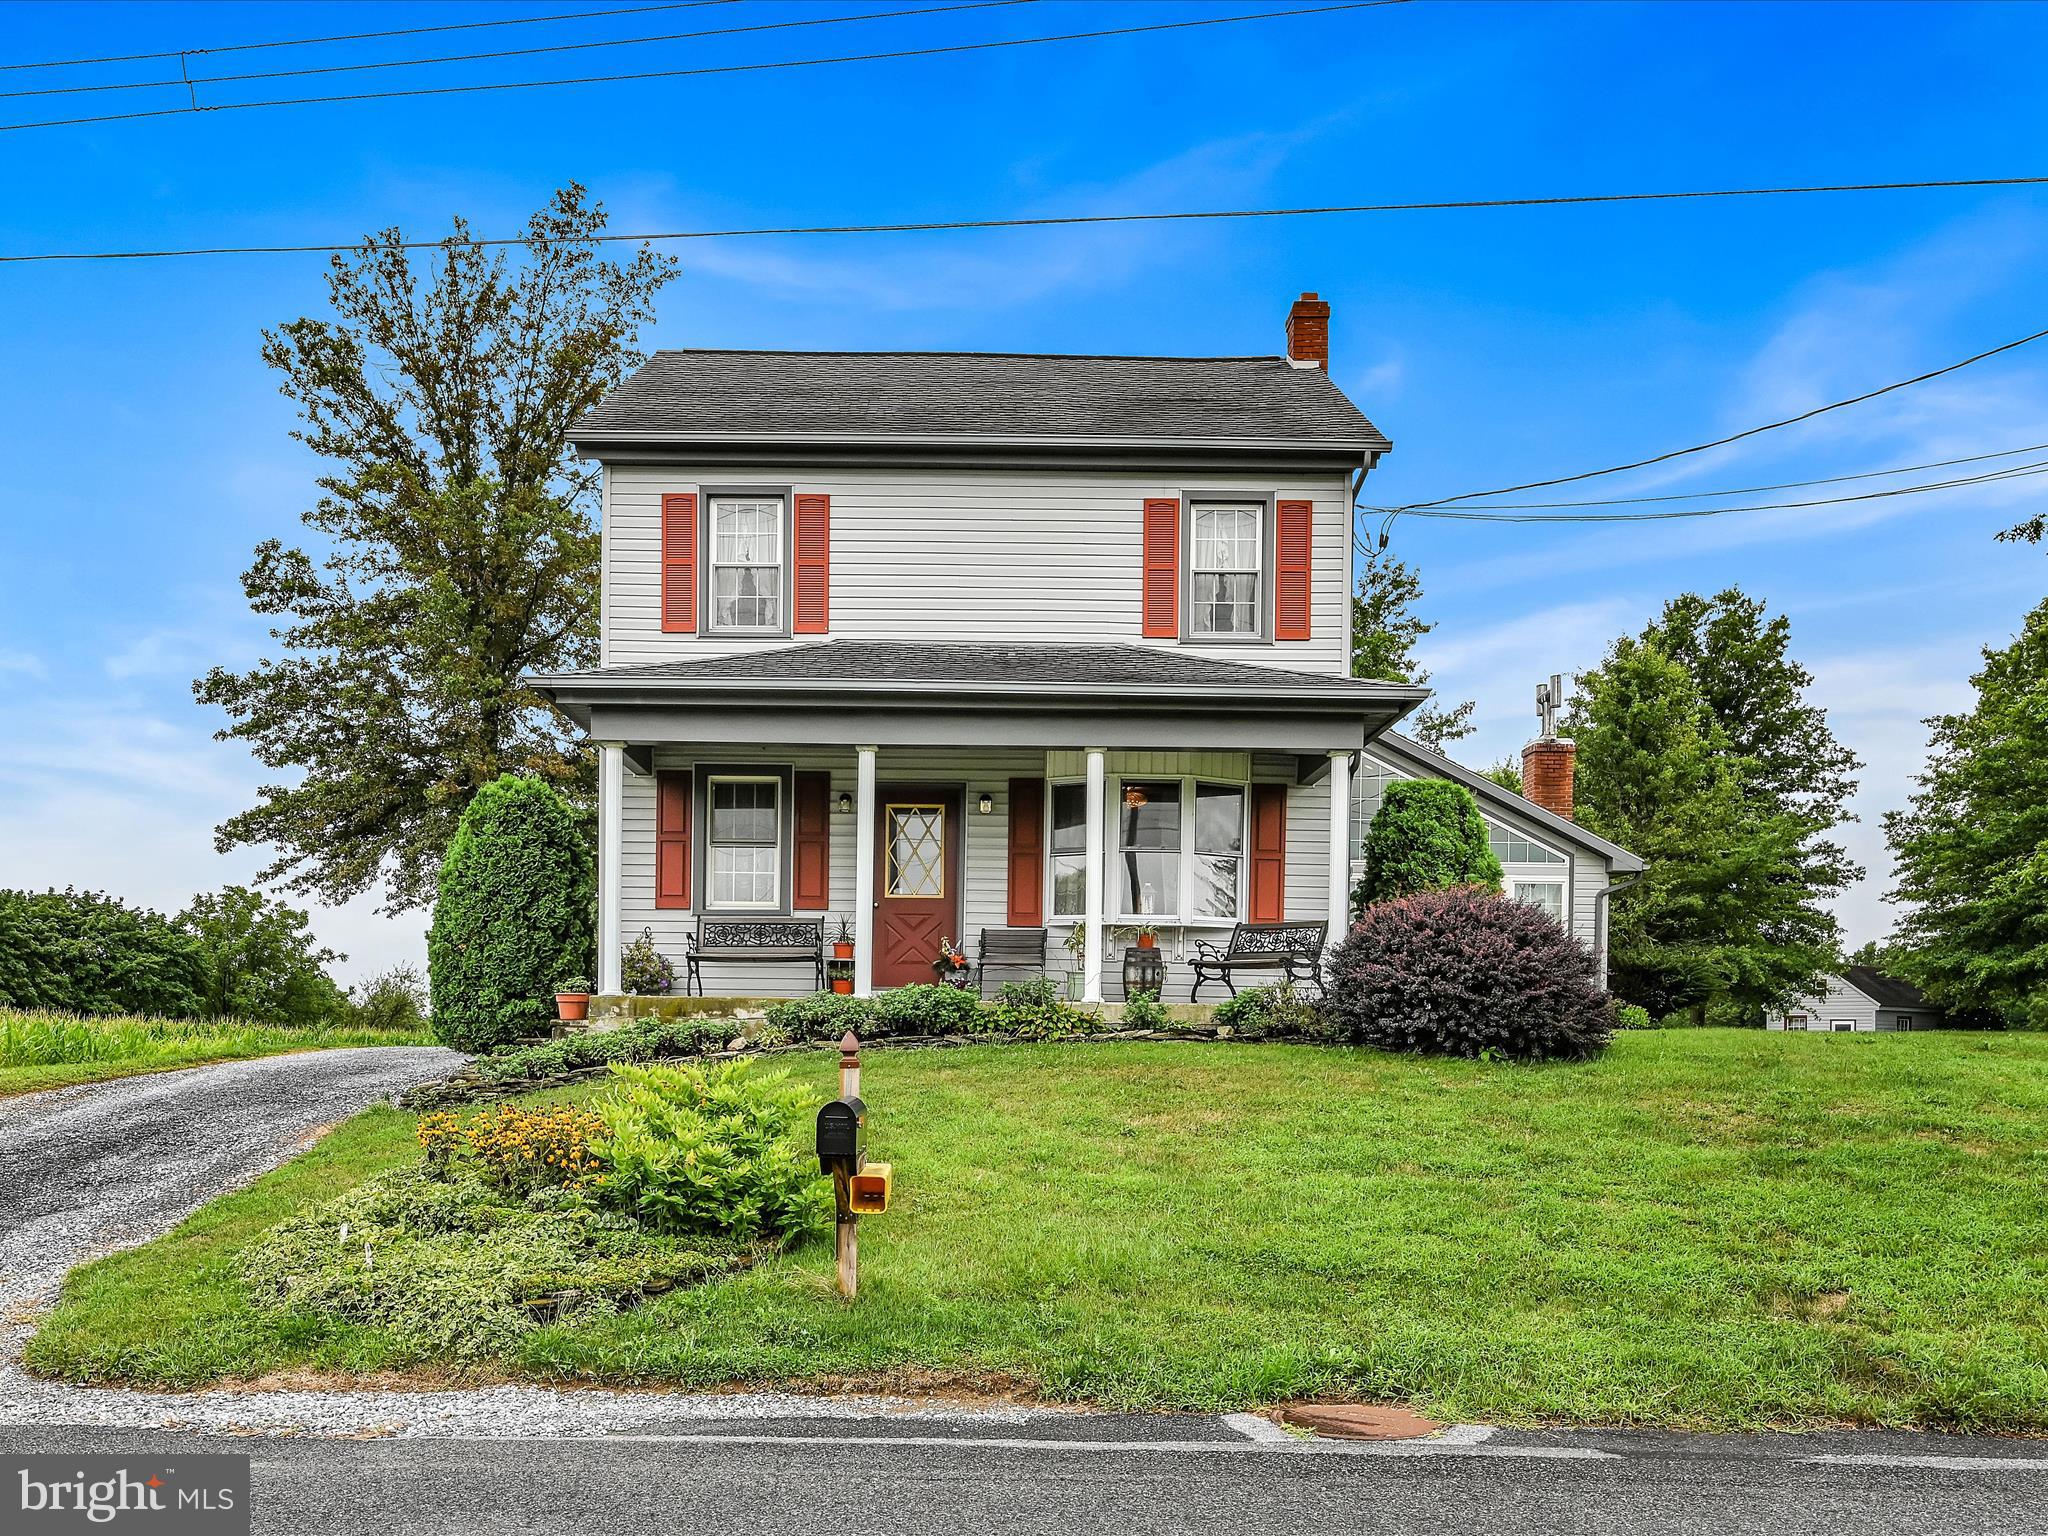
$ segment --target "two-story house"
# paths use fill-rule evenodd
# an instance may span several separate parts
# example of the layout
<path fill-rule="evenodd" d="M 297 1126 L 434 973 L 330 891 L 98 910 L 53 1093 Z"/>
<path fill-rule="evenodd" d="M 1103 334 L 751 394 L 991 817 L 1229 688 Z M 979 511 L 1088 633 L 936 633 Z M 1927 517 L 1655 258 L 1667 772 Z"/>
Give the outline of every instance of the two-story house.
<path fill-rule="evenodd" d="M 618 992 L 621 940 L 647 929 L 678 958 L 700 918 L 833 917 L 855 933 L 855 992 L 931 979 L 939 943 L 998 927 L 1051 929 L 1050 966 L 1082 970 L 1085 998 L 1101 999 L 1127 928 L 1149 925 L 1170 962 L 1166 996 L 1185 997 L 1189 946 L 1247 921 L 1344 919 L 1359 840 L 1388 776 L 1450 775 L 1480 794 L 1515 896 L 1545 906 L 1599 953 L 1608 882 L 1641 863 L 1570 822 L 1568 758 L 1558 791 L 1554 740 L 1530 768 L 1564 803 L 1546 810 L 1389 731 L 1426 691 L 1348 676 L 1353 499 L 1390 442 L 1327 375 L 1328 305 L 1305 294 L 1288 317 L 1286 357 L 1143 357 L 909 353 L 659 352 L 578 425 L 574 443 L 603 466 L 602 665 L 533 680 L 600 744 L 600 992 Z M 706 965 L 709 992 L 787 996 L 816 986 L 813 968 Z"/>

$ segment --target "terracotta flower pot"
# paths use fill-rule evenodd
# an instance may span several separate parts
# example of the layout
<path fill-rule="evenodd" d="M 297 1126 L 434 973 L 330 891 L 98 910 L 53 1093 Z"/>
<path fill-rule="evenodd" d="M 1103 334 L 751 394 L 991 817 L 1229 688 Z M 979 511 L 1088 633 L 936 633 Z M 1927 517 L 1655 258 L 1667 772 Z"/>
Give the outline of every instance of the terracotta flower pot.
<path fill-rule="evenodd" d="M 1152 949 L 1156 947 L 1156 934 L 1150 933 L 1139 933 L 1136 939 L 1137 947 L 1141 949 Z"/>
<path fill-rule="evenodd" d="M 832 993 L 842 995 L 851 995 L 853 988 L 853 983 L 851 977 L 840 976 L 831 978 L 830 985 Z"/>
<path fill-rule="evenodd" d="M 853 945 L 851 941 L 835 941 L 833 945 L 833 958 L 839 960 L 849 960 L 853 958 Z"/>
<path fill-rule="evenodd" d="M 563 1022 L 575 1022 L 587 1020 L 591 997 L 590 993 L 557 993 L 556 998 L 559 1019 Z"/>

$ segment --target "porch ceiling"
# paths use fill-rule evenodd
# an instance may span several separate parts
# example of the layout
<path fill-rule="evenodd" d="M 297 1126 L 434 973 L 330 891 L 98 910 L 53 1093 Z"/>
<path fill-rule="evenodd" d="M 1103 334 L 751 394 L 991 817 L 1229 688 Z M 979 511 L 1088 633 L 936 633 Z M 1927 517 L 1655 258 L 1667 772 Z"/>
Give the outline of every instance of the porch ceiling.
<path fill-rule="evenodd" d="M 1131 645 L 978 645 L 840 640 L 704 659 L 536 676 L 526 681 L 599 739 L 652 744 L 785 740 L 901 746 L 1096 746 L 1130 749 L 1216 748 L 1303 752 L 1358 749 L 1429 696 L 1425 688 L 1306 673 Z"/>

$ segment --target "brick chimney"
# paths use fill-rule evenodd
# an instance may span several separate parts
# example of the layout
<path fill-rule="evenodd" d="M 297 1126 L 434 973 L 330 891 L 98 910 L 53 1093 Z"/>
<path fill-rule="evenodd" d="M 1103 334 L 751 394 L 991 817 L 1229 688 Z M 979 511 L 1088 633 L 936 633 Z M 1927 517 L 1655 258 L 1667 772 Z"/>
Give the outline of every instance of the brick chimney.
<path fill-rule="evenodd" d="M 1292 305 L 1286 324 L 1288 358 L 1297 365 L 1317 367 L 1327 371 L 1329 360 L 1329 321 L 1331 306 L 1314 292 L 1304 292 Z"/>
<path fill-rule="evenodd" d="M 1562 703 L 1562 675 L 1553 674 L 1546 685 L 1538 685 L 1537 704 L 1540 726 L 1539 736 L 1525 745 L 1522 758 L 1522 796 L 1569 821 L 1574 815 L 1574 783 L 1575 745 L 1570 739 L 1560 738 L 1556 733 L 1557 713 Z"/>

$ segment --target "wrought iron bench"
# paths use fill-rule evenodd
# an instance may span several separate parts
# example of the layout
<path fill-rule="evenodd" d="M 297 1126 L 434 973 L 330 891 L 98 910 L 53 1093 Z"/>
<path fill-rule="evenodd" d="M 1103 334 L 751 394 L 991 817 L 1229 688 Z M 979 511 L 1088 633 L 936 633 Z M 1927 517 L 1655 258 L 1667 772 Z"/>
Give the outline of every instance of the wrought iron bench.
<path fill-rule="evenodd" d="M 1289 984 L 1304 976 L 1320 989 L 1320 963 L 1327 933 L 1326 922 L 1239 923 L 1225 946 L 1201 939 L 1195 942 L 1191 963 L 1194 976 L 1189 999 L 1193 1003 L 1202 985 L 1220 979 L 1232 996 L 1236 995 L 1235 973 L 1248 970 L 1281 971 Z"/>
<path fill-rule="evenodd" d="M 790 919 L 731 919 L 700 917 L 697 929 L 687 940 L 685 995 L 704 996 L 700 964 L 705 961 L 732 962 L 809 960 L 814 966 L 816 990 L 823 991 L 826 985 L 824 921 L 820 920 Z"/>
<path fill-rule="evenodd" d="M 1019 971 L 1029 975 L 1042 975 L 1045 967 L 1047 931 L 1044 927 L 1004 927 L 981 929 L 974 985 L 978 993 L 985 996 L 985 976 L 990 969 Z"/>

